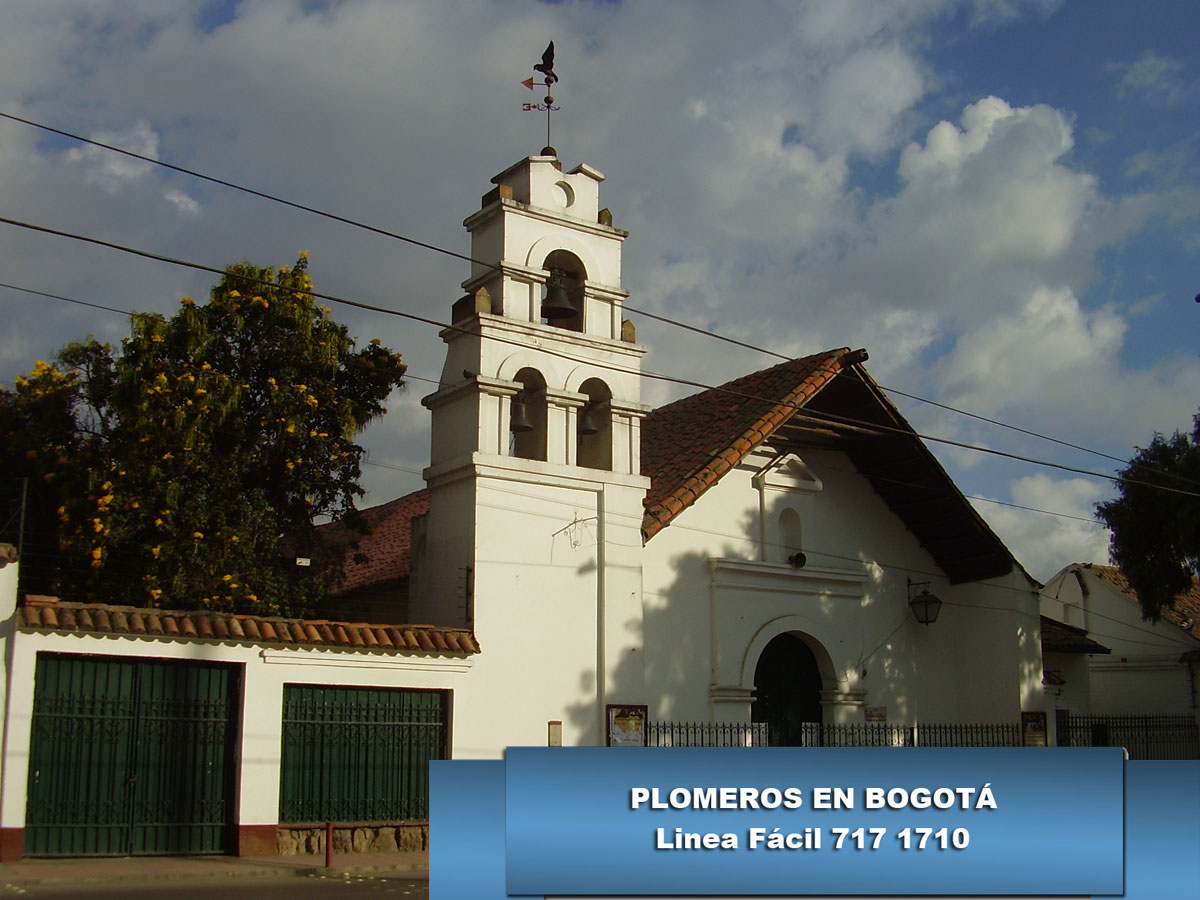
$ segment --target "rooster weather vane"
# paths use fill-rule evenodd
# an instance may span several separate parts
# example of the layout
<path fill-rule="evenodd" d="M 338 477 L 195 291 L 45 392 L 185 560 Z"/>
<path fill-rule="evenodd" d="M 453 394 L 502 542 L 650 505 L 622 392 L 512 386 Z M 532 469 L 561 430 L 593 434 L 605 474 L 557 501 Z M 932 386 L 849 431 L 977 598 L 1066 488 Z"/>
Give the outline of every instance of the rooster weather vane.
<path fill-rule="evenodd" d="M 543 76 L 543 80 L 539 82 L 536 77 L 530 77 L 522 82 L 531 92 L 536 85 L 545 87 L 547 92 L 542 103 L 524 103 L 522 107 L 523 111 L 546 111 L 546 146 L 542 151 L 542 155 L 549 156 L 558 156 L 555 150 L 551 145 L 551 112 L 560 108 L 554 105 L 554 98 L 550 93 L 550 89 L 559 79 L 554 70 L 554 44 L 552 40 L 542 55 L 541 63 L 533 66 L 534 70 Z"/>

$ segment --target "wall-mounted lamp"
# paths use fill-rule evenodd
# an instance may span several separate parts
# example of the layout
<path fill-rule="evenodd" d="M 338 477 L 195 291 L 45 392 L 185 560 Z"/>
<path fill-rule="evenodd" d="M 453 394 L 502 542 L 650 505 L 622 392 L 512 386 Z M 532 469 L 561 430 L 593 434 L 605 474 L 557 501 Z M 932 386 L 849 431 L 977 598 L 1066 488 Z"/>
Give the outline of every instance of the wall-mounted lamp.
<path fill-rule="evenodd" d="M 908 577 L 908 603 L 919 623 L 927 625 L 935 622 L 943 602 L 929 591 L 929 582 L 914 583 Z"/>

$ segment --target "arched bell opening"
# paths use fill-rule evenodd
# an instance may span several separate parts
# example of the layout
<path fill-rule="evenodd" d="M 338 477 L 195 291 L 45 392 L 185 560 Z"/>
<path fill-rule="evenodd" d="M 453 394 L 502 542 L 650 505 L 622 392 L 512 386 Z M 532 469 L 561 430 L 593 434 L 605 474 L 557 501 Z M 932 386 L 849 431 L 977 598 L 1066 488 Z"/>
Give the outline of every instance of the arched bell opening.
<path fill-rule="evenodd" d="M 545 461 L 547 457 L 547 408 L 546 383 L 541 373 L 531 368 L 523 368 L 516 375 L 515 380 L 522 384 L 522 389 L 510 400 L 510 455 L 519 458 Z"/>
<path fill-rule="evenodd" d="M 546 257 L 543 266 L 549 273 L 545 286 L 541 308 L 541 317 L 548 324 L 571 331 L 582 332 L 584 327 L 584 285 L 587 276 L 583 264 L 574 254 L 564 250 L 555 250 Z"/>
<path fill-rule="evenodd" d="M 612 471 L 612 432 L 611 391 L 601 379 L 592 378 L 585 381 L 579 390 L 589 398 L 577 415 L 577 464 L 584 467 Z"/>

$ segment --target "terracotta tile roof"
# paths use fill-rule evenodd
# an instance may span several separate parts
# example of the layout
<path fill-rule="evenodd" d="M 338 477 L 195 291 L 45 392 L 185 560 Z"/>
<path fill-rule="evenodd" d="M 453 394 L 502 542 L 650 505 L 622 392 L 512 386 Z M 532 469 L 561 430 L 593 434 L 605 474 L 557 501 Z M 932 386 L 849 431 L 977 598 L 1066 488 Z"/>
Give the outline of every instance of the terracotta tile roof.
<path fill-rule="evenodd" d="M 641 473 L 652 481 L 643 505 L 642 538 L 648 541 L 765 441 L 786 447 L 800 409 L 843 431 L 839 446 L 955 583 L 1003 575 L 1019 564 L 966 499 L 912 429 L 861 366 L 867 351 L 840 348 L 784 362 L 651 411 L 641 425 Z M 341 552 L 346 561 L 346 579 L 334 589 L 337 594 L 405 579 L 410 572 L 411 519 L 428 511 L 427 490 L 364 511 L 376 531 L 359 542 L 368 562 L 354 564 L 349 530 Z"/>
<path fill-rule="evenodd" d="M 1200 639 L 1200 579 L 1195 579 L 1191 589 L 1177 596 L 1171 607 L 1162 609 L 1162 618 L 1181 628 L 1195 638 Z M 1125 594 L 1136 604 L 1139 600 L 1124 573 L 1116 567 L 1084 563 L 1076 567 L 1081 570 L 1090 572 Z"/>
<path fill-rule="evenodd" d="M 1110 649 L 1089 638 L 1085 629 L 1074 627 L 1042 615 L 1041 618 L 1041 644 L 1043 653 L 1049 652 L 1070 653 L 1112 653 Z"/>
<path fill-rule="evenodd" d="M 646 499 L 642 530 L 644 540 L 649 540 L 735 466 L 826 385 L 842 368 L 865 359 L 865 352 L 840 348 L 793 360 L 756 372 L 656 409 L 646 417 L 641 426 L 641 472 L 652 480 Z"/>
<path fill-rule="evenodd" d="M 59 601 L 52 597 L 27 596 L 17 611 L 17 628 L 27 632 L 78 633 L 217 641 L 223 643 L 365 649 L 380 651 L 467 655 L 481 652 L 471 630 L 420 625 L 384 625 L 243 615 L 203 611 L 175 611 Z"/>
<path fill-rule="evenodd" d="M 337 597 L 365 588 L 401 582 L 409 576 L 411 567 L 411 524 L 413 518 L 427 513 L 429 508 L 429 491 L 423 489 L 389 502 L 362 511 L 369 530 L 364 534 L 342 521 L 318 527 L 317 534 L 324 559 L 342 559 L 344 567 L 340 577 L 330 587 L 330 596 Z"/>

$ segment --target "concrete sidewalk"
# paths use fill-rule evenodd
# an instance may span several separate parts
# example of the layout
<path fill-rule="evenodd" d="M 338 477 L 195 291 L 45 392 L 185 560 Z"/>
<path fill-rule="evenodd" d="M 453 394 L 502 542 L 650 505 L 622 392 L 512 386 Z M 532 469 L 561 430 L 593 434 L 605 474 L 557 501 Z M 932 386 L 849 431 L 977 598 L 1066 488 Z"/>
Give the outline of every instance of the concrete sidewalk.
<path fill-rule="evenodd" d="M 337 874 L 381 875 L 388 874 L 417 878 L 428 877 L 428 852 L 408 852 L 334 854 L 332 867 L 326 869 L 324 856 L 293 856 L 239 857 L 221 856 L 31 859 L 0 864 L 0 886 L 57 885 L 232 878 L 277 878 Z"/>

